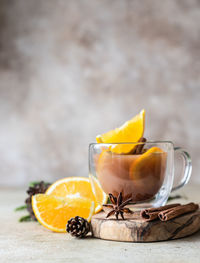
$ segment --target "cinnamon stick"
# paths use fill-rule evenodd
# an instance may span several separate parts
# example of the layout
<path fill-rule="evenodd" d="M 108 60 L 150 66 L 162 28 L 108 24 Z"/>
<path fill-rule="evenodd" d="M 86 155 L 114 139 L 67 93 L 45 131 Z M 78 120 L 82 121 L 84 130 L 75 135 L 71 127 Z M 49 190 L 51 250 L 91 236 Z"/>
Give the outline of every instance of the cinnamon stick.
<path fill-rule="evenodd" d="M 136 154 L 141 154 L 142 152 L 142 150 L 145 144 L 146 140 L 147 139 L 143 137 L 138 141 L 141 142 L 145 142 L 141 144 L 138 144 L 136 147 Z"/>
<path fill-rule="evenodd" d="M 146 209 L 141 211 L 141 217 L 147 221 L 151 221 L 154 220 L 158 218 L 158 214 L 162 211 L 172 208 L 179 206 L 181 205 L 178 203 L 174 203 L 176 204 L 172 204 L 163 206 L 156 208 L 152 208 Z"/>
<path fill-rule="evenodd" d="M 196 211 L 199 207 L 199 205 L 192 202 L 185 205 L 181 205 L 176 207 L 170 208 L 164 211 L 161 211 L 158 215 L 159 219 L 162 221 L 167 221 L 174 218 L 187 213 Z"/>
<path fill-rule="evenodd" d="M 147 141 L 146 138 L 142 137 L 137 141 L 141 144 L 137 144 L 131 153 L 134 154 L 141 154 L 146 141 Z M 145 143 L 142 143 L 143 142 Z"/>

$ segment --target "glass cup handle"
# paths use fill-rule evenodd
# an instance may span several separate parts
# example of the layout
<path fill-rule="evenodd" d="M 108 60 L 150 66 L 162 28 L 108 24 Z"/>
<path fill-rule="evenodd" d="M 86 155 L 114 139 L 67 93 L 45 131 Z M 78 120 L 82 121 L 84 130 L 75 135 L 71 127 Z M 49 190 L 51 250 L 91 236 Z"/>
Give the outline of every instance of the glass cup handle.
<path fill-rule="evenodd" d="M 174 151 L 178 152 L 179 153 L 180 153 L 183 158 L 184 164 L 184 168 L 183 170 L 181 179 L 179 184 L 176 186 L 172 188 L 172 191 L 176 190 L 182 187 L 186 184 L 187 184 L 191 176 L 192 168 L 192 163 L 191 158 L 188 152 L 187 152 L 180 147 L 174 147 Z"/>

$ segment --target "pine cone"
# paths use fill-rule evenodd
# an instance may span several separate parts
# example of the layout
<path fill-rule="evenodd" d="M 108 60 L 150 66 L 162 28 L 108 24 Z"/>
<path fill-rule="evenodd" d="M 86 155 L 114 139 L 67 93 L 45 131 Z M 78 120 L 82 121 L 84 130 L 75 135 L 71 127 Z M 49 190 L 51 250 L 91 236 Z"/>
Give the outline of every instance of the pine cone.
<path fill-rule="evenodd" d="M 76 216 L 75 218 L 71 218 L 68 222 L 66 227 L 66 231 L 72 235 L 73 236 L 81 238 L 87 235 L 87 233 L 91 231 L 90 225 L 88 221 L 82 217 Z"/>
<path fill-rule="evenodd" d="M 31 186 L 28 188 L 27 193 L 29 196 L 25 201 L 25 202 L 27 205 L 27 209 L 30 215 L 33 220 L 37 221 L 37 220 L 32 209 L 32 196 L 39 193 L 45 193 L 48 188 L 51 184 L 47 183 L 44 182 L 44 181 L 40 181 L 42 182 L 33 183 L 33 186 Z"/>

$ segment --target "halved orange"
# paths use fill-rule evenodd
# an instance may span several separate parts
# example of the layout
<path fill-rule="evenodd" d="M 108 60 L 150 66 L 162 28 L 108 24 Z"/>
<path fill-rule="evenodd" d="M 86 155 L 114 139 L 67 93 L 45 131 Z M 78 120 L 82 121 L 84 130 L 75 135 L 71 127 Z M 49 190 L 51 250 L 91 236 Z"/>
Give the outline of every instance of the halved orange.
<path fill-rule="evenodd" d="M 138 142 L 141 137 L 143 137 L 144 130 L 145 124 L 145 110 L 142 110 L 141 112 L 130 120 L 126 122 L 121 126 L 120 127 L 98 136 L 96 138 L 97 143 L 125 143 Z M 122 154 L 129 153 L 135 146 L 136 145 L 128 144 L 121 144 L 117 145 L 110 146 L 110 150 L 115 153 Z"/>
<path fill-rule="evenodd" d="M 80 216 L 90 221 L 92 216 L 94 212 L 94 201 L 81 197 L 60 197 L 52 195 L 42 194 L 32 195 L 32 205 L 34 213 L 38 221 L 45 227 L 50 230 L 57 232 L 66 232 L 66 227 L 67 221 L 71 218 L 76 216 Z"/>
<path fill-rule="evenodd" d="M 106 203 L 107 201 L 107 196 L 103 191 L 97 179 L 95 179 L 95 189 L 96 189 L 95 193 L 93 192 L 91 184 L 89 178 L 81 177 L 67 177 L 69 178 L 64 178 L 59 180 L 54 183 L 47 189 L 46 194 L 51 195 L 49 194 L 54 195 L 60 197 L 73 197 L 86 198 L 91 200 L 95 202 L 95 213 L 99 212 L 102 208 L 102 205 Z"/>

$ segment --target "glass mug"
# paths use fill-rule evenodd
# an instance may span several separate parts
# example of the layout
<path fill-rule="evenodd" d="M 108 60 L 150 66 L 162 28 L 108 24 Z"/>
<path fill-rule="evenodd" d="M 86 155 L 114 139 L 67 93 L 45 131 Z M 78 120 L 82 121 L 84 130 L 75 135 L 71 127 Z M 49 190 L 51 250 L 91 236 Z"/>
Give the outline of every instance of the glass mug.
<path fill-rule="evenodd" d="M 140 144 L 144 146 L 144 143 L 113 143 L 109 144 L 99 143 L 93 143 L 89 145 L 89 175 L 94 193 L 99 181 L 102 188 L 106 194 L 112 193 L 116 197 L 121 191 L 124 198 L 132 196 L 131 197 L 135 208 L 159 207 L 160 206 L 165 205 L 171 192 L 184 186 L 190 179 L 192 169 L 192 165 L 190 155 L 180 147 L 174 147 L 173 143 L 169 141 L 150 141 L 145 143 L 144 149 L 138 154 L 117 154 L 121 151 L 122 153 L 125 146 L 126 149 L 133 149 Z M 181 178 L 177 186 L 173 186 L 174 182 L 174 153 L 177 152 L 183 157 L 183 170 Z"/>

